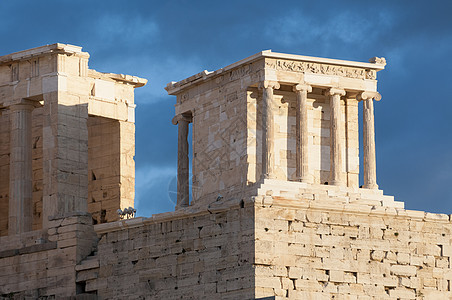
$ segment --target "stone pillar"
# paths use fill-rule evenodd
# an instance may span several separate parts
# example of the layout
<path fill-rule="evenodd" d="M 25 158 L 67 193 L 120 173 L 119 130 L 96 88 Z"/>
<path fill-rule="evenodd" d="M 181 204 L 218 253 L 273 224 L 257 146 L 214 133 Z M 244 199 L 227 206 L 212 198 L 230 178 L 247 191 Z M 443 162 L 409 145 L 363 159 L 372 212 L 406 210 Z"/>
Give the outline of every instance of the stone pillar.
<path fill-rule="evenodd" d="M 10 162 L 9 205 L 9 227 L 8 229 L 9 235 L 19 234 L 32 230 L 32 111 L 35 107 L 33 102 L 28 100 L 21 100 L 19 103 L 9 106 L 10 112 Z"/>
<path fill-rule="evenodd" d="M 43 114 L 43 205 L 42 214 L 43 228 L 48 229 L 56 224 L 50 220 L 67 217 L 68 215 L 85 214 L 87 210 L 88 196 L 88 130 L 87 126 L 88 112 L 88 96 L 79 96 L 75 97 L 64 91 L 53 91 L 42 95 L 44 99 Z M 66 80 L 64 75 L 59 74 L 54 77 L 49 77 L 49 83 L 55 84 Z"/>
<path fill-rule="evenodd" d="M 369 189 L 378 189 L 376 178 L 376 163 L 375 140 L 374 117 L 373 99 L 378 101 L 381 99 L 381 95 L 376 92 L 363 92 L 360 96 L 361 100 L 363 100 L 363 158 L 364 164 L 363 168 L 364 172 L 363 176 L 364 178 L 364 183 L 363 187 Z"/>
<path fill-rule="evenodd" d="M 333 88 L 329 89 L 330 101 L 330 119 L 331 123 L 330 130 L 331 139 L 330 152 L 330 184 L 332 185 L 343 186 L 344 184 L 342 176 L 342 160 L 343 156 L 342 151 L 343 146 L 342 143 L 341 135 L 343 124 L 341 117 L 342 113 L 341 112 L 340 97 L 345 95 L 345 91 L 341 89 Z"/>
<path fill-rule="evenodd" d="M 307 93 L 312 91 L 312 86 L 303 84 L 299 84 L 293 87 L 294 92 L 296 92 L 297 103 L 296 118 L 296 178 L 298 181 L 307 183 L 310 182 L 309 171 L 309 152 L 308 138 L 307 103 Z"/>
<path fill-rule="evenodd" d="M 281 88 L 278 82 L 270 81 L 262 81 L 259 86 L 262 90 L 263 97 L 262 98 L 262 178 L 267 179 L 275 178 L 274 169 L 274 144 L 273 142 L 274 136 L 273 105 L 273 90 Z"/>
<path fill-rule="evenodd" d="M 192 120 L 191 116 L 187 114 L 183 114 L 173 118 L 173 124 L 178 126 L 178 157 L 177 180 L 177 200 L 176 209 L 189 206 L 189 198 L 190 194 L 189 185 L 189 149 L 188 140 L 189 124 Z"/>

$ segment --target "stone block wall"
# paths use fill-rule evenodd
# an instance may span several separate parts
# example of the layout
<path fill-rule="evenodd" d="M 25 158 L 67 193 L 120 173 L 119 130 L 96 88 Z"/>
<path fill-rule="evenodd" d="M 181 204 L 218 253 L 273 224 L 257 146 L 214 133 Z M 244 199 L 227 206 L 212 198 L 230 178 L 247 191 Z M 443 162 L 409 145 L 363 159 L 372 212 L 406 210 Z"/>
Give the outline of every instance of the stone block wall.
<path fill-rule="evenodd" d="M 88 190 L 88 210 L 92 215 L 94 224 L 103 223 L 110 221 L 117 220 L 118 216 L 116 210 L 120 208 L 118 199 L 120 198 L 120 142 L 119 121 L 95 116 L 90 116 L 88 120 L 88 154 L 88 177 L 89 181 Z"/>
<path fill-rule="evenodd" d="M 150 218 L 140 218 L 96 225 L 95 229 L 99 237 L 97 252 L 80 262 L 76 267 L 77 273 L 76 280 L 85 293 L 95 294 L 101 298 L 113 299 L 146 297 L 152 299 L 256 299 L 268 297 L 280 299 L 444 299 L 452 297 L 451 285 L 452 275 L 452 223 L 448 215 L 411 211 L 393 207 L 372 205 L 372 200 L 361 199 L 361 203 L 347 203 L 332 199 L 318 201 L 296 200 L 280 196 L 257 196 L 238 201 L 219 201 L 207 210 L 180 211 L 155 215 Z"/>
<path fill-rule="evenodd" d="M 194 176 L 193 181 L 193 197 L 195 201 L 212 193 L 215 199 L 217 193 L 225 189 L 231 190 L 239 188 L 246 183 L 245 165 L 246 161 L 246 111 L 244 107 L 245 91 L 240 89 L 240 81 L 229 83 L 223 87 L 215 89 L 206 94 L 200 95 L 196 101 L 200 107 L 194 111 L 192 130 L 193 134 L 193 172 Z"/>
<path fill-rule="evenodd" d="M 51 228 L 47 230 L 38 230 L 25 233 L 20 235 L 0 237 L 0 299 L 54 299 L 73 296 L 85 292 L 76 283 L 76 272 L 74 267 L 94 250 L 97 239 L 91 224 L 91 216 L 87 214 L 74 215 L 56 219 L 50 221 Z"/>
<path fill-rule="evenodd" d="M 337 297 L 343 299 L 448 299 L 452 297 L 451 287 L 452 273 L 451 263 L 452 249 L 452 224 L 449 215 L 435 214 L 397 209 L 359 206 L 309 204 L 274 198 L 272 206 L 256 207 L 255 216 L 255 263 L 256 297 L 274 296 L 278 299 L 332 299 Z"/>
<path fill-rule="evenodd" d="M 119 155 L 120 167 L 120 190 L 119 205 L 121 209 L 128 207 L 134 207 L 135 193 L 135 159 L 134 161 L 135 153 L 135 123 L 130 121 L 127 122 L 123 121 L 119 121 L 119 131 L 120 151 Z M 107 219 L 111 220 L 115 218 L 109 216 L 107 210 Z M 116 211 L 114 216 L 117 216 Z"/>
<path fill-rule="evenodd" d="M 192 140 L 193 150 L 192 161 L 193 187 L 192 191 L 193 203 L 200 205 L 207 204 L 215 200 L 219 193 L 226 195 L 242 189 L 247 185 L 247 148 L 247 112 L 246 108 L 248 88 L 259 74 L 259 68 L 264 62 L 260 61 L 226 72 L 214 80 L 202 82 L 197 86 L 178 95 L 176 107 L 176 115 L 188 113 L 192 115 Z M 209 72 L 205 71 L 187 79 L 187 82 L 198 81 Z"/>
<path fill-rule="evenodd" d="M 134 159 L 135 151 L 134 142 L 135 128 L 133 123 L 129 122 L 124 122 L 113 119 L 96 116 L 89 116 L 88 121 L 88 176 L 89 180 L 88 191 L 88 212 L 92 213 L 94 225 L 119 220 L 117 210 L 126 208 L 134 205 L 134 184 L 135 164 Z"/>
<path fill-rule="evenodd" d="M 237 202 L 237 207 L 226 210 L 211 212 L 206 211 L 188 215 L 169 213 L 160 214 L 148 219 L 137 219 L 97 225 L 95 230 L 101 235 L 96 256 L 89 258 L 78 266 L 77 280 L 85 286 L 85 291 L 95 293 L 102 299 L 146 298 L 153 299 L 252 299 L 254 294 L 254 273 L 252 265 L 254 258 L 254 211 L 253 207 L 241 208 Z"/>

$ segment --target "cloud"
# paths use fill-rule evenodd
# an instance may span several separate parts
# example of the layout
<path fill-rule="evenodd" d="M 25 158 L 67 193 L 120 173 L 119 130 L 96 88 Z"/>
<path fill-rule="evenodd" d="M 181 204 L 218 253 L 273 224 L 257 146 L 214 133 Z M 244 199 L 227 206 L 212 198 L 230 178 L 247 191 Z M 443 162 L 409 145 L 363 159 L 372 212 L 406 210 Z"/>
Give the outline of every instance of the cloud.
<path fill-rule="evenodd" d="M 141 60 L 142 64 L 135 69 L 138 73 L 143 75 L 150 80 L 149 84 L 142 89 L 146 94 L 144 101 L 140 98 L 137 97 L 137 103 L 146 105 L 154 103 L 157 101 L 168 101 L 173 105 L 176 101 L 176 96 L 169 96 L 164 88 L 170 81 L 178 81 L 202 71 L 202 64 L 198 57 L 188 57 L 182 58 L 171 56 L 164 57 L 163 53 L 161 57 L 153 57 L 155 58 L 145 57 Z"/>
<path fill-rule="evenodd" d="M 101 39 L 100 41 L 111 44 L 131 43 L 135 44 L 137 40 L 145 41 L 149 39 L 156 39 L 160 31 L 157 23 L 156 23 L 151 19 L 145 19 L 138 15 L 131 18 L 129 16 L 121 14 L 118 12 L 113 13 L 109 13 L 101 15 L 95 21 L 93 30 L 96 37 Z"/>
<path fill-rule="evenodd" d="M 341 11 L 320 17 L 305 10 L 300 9 L 289 12 L 285 17 L 275 16 L 268 22 L 265 28 L 265 33 L 268 38 L 275 40 L 286 48 L 293 48 L 302 45 L 308 48 L 320 48 L 321 52 L 328 53 L 333 49 L 343 49 L 347 48 L 349 52 L 373 43 L 377 40 L 381 32 L 387 31 L 393 25 L 393 16 L 390 12 L 383 10 L 377 13 L 371 18 L 364 14 L 357 14 L 352 11 Z"/>
<path fill-rule="evenodd" d="M 148 165 L 137 168 L 136 173 L 136 189 L 135 206 L 140 216 L 151 216 L 152 214 L 174 210 L 175 202 L 174 183 L 177 172 L 175 168 L 169 167 L 158 167 L 151 165 Z"/>

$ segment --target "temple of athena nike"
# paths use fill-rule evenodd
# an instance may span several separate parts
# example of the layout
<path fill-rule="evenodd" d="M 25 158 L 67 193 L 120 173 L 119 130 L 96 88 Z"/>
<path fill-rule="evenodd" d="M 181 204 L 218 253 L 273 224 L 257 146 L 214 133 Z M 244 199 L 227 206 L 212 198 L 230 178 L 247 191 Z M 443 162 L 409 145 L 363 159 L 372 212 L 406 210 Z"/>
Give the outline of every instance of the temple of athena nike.
<path fill-rule="evenodd" d="M 128 75 L 96 72 L 88 67 L 89 54 L 80 47 L 66 44 L 54 44 L 0 56 L 0 225 L 0 299 L 388 299 L 451 299 L 452 220 L 450 215 L 407 210 L 403 203 L 384 193 L 378 183 L 376 155 L 374 105 L 389 105 L 378 92 L 377 73 L 385 69 L 385 58 L 374 57 L 365 63 L 263 51 L 213 72 L 205 71 L 166 86 L 169 110 L 175 101 L 175 117 L 170 121 L 177 127 L 178 155 L 173 161 L 177 168 L 177 202 L 174 211 L 143 217 L 135 216 L 135 118 L 134 89 L 145 85 L 148 80 Z M 148 194 L 147 202 L 162 201 Z"/>

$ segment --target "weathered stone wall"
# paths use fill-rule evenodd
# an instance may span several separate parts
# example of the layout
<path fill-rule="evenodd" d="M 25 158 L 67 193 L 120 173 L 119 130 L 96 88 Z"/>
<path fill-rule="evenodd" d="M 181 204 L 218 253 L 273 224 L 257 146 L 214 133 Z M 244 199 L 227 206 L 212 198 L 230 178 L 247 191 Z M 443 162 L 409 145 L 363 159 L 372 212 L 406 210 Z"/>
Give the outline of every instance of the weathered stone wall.
<path fill-rule="evenodd" d="M 193 196 L 194 202 L 207 195 L 220 192 L 226 188 L 230 189 L 239 188 L 246 180 L 244 169 L 246 154 L 246 110 L 242 109 L 245 92 L 240 90 L 240 82 L 232 82 L 221 88 L 217 88 L 210 92 L 199 96 L 200 108 L 195 110 L 192 129 L 193 135 L 193 174 L 195 174 L 193 182 Z M 214 195 L 212 200 L 215 201 L 216 195 Z"/>
<path fill-rule="evenodd" d="M 92 228 L 90 215 L 75 215 L 49 221 L 51 229 L 32 231 L 20 235 L 0 237 L 0 299 L 54 299 L 66 296 L 75 296 L 76 292 L 83 293 L 82 286 L 76 286 L 76 272 L 74 266 L 90 254 L 94 249 L 97 238 Z"/>
<path fill-rule="evenodd" d="M 252 299 L 254 294 L 254 273 L 252 265 L 254 258 L 254 207 L 242 208 L 238 206 L 226 211 L 209 212 L 187 215 L 168 213 L 157 215 L 143 221 L 137 219 L 97 225 L 96 231 L 102 231 L 96 258 L 99 263 L 81 264 L 77 277 L 79 282 L 84 282 L 86 292 L 96 292 L 101 299 L 117 299 L 145 297 L 151 299 Z M 90 257 L 88 261 L 95 262 Z"/>
<path fill-rule="evenodd" d="M 226 195 L 242 190 L 247 184 L 247 108 L 246 110 L 248 87 L 255 81 L 263 60 L 228 72 L 214 80 L 202 83 L 197 87 L 179 95 L 176 107 L 176 115 L 189 112 L 193 115 L 192 134 L 193 156 L 192 160 L 193 186 L 192 192 L 193 202 L 199 205 L 207 204 L 215 200 L 219 193 Z"/>
<path fill-rule="evenodd" d="M 134 207 L 135 193 L 135 159 L 134 161 L 135 153 L 135 125 L 133 121 L 119 121 L 119 125 L 120 157 L 120 190 L 119 205 L 121 209 L 128 207 Z M 107 219 L 111 220 L 118 215 L 114 212 L 110 217 L 107 210 Z"/>
<path fill-rule="evenodd" d="M 129 122 L 124 122 L 112 119 L 96 116 L 90 116 L 88 120 L 88 176 L 89 180 L 88 191 L 88 212 L 92 213 L 94 225 L 119 220 L 117 210 L 126 208 L 134 205 L 134 186 L 135 164 L 134 159 L 135 151 L 134 142 L 135 128 L 133 123 Z"/>
<path fill-rule="evenodd" d="M 103 223 L 110 221 L 117 220 L 118 216 L 116 210 L 120 208 L 119 200 L 120 196 L 120 148 L 119 121 L 95 116 L 90 116 L 88 120 L 88 176 L 89 180 L 88 191 L 88 210 L 92 215 L 94 224 Z"/>
<path fill-rule="evenodd" d="M 452 223 L 448 215 L 426 213 L 417 211 L 360 205 L 317 204 L 312 202 L 298 202 L 275 198 L 272 206 L 256 207 L 255 217 L 256 221 L 255 230 L 256 234 L 255 255 L 256 297 L 275 296 L 279 299 L 332 299 L 336 297 L 347 299 L 448 299 L 452 297 L 451 287 L 452 273 L 451 265 L 452 247 Z"/>
<path fill-rule="evenodd" d="M 209 299 L 216 297 L 223 299 L 250 299 L 268 297 L 279 299 L 331 299 L 335 298 L 354 299 L 444 299 L 452 297 L 451 287 L 452 223 L 449 216 L 374 205 L 379 201 L 362 199 L 360 203 L 343 203 L 323 200 L 317 201 L 296 200 L 279 196 L 257 196 L 243 202 L 221 201 L 210 211 L 164 213 L 145 219 L 140 218 L 95 226 L 100 238 L 97 253 L 77 265 L 77 281 L 87 293 L 96 293 L 99 297 L 111 299 L 148 297 L 152 299 Z"/>

